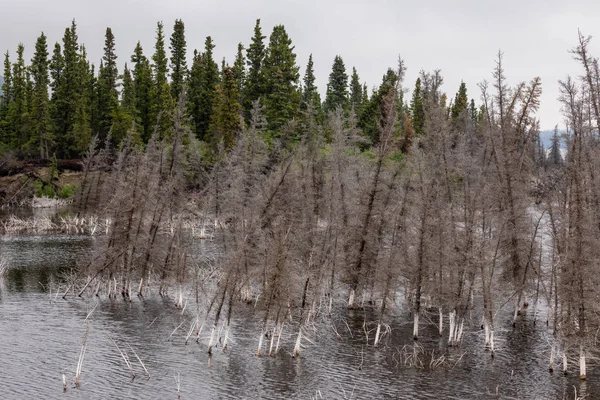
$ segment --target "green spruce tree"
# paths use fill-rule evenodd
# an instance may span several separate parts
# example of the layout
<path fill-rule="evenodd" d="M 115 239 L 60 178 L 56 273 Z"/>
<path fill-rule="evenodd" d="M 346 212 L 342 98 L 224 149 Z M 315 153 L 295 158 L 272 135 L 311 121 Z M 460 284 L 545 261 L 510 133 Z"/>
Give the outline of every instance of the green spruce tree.
<path fill-rule="evenodd" d="M 112 131 L 114 136 L 122 138 L 121 140 L 128 138 L 131 144 L 137 144 L 141 142 L 140 129 L 136 116 L 137 112 L 135 106 L 136 101 L 134 88 L 131 73 L 126 64 L 125 63 L 124 71 L 121 77 L 122 81 L 121 102 L 113 111 L 113 126 Z"/>
<path fill-rule="evenodd" d="M 279 25 L 274 27 L 265 56 L 263 68 L 263 73 L 266 84 L 264 98 L 265 114 L 271 134 L 277 136 L 284 124 L 296 116 L 301 102 L 301 96 L 298 89 L 299 69 L 295 62 L 296 58 L 292 41 L 288 36 L 283 25 Z"/>
<path fill-rule="evenodd" d="M 423 100 L 421 83 L 421 79 L 417 78 L 415 85 L 415 89 L 413 91 L 410 106 L 411 119 L 413 130 L 416 135 L 422 135 L 424 132 L 425 118 L 425 114 Z"/>
<path fill-rule="evenodd" d="M 3 148 L 8 148 L 12 137 L 14 136 L 8 119 L 8 114 L 9 108 L 13 100 L 12 69 L 9 52 L 5 52 L 3 75 L 4 81 L 2 85 L 2 94 L 0 97 L 0 150 Z"/>
<path fill-rule="evenodd" d="M 202 72 L 202 55 L 195 48 L 194 52 L 192 64 L 188 81 L 187 111 L 189 115 L 193 131 L 198 138 L 200 137 L 200 133 L 199 129 L 200 123 L 199 119 L 200 115 L 200 100 L 202 88 L 201 86 Z"/>
<path fill-rule="evenodd" d="M 62 55 L 60 45 L 55 45 L 50 67 L 52 93 L 51 104 L 52 134 L 56 145 L 57 157 L 62 158 L 76 157 L 80 154 L 76 151 L 78 138 L 74 128 L 78 107 L 84 102 L 80 98 L 84 91 L 83 76 L 81 72 L 82 58 L 79 47 L 75 21 L 73 20 L 70 28 L 66 29 L 63 38 Z"/>
<path fill-rule="evenodd" d="M 50 126 L 51 135 L 57 146 L 64 145 L 64 119 L 63 108 L 65 100 L 64 95 L 65 85 L 63 84 L 64 78 L 64 58 L 62 54 L 62 49 L 60 43 L 55 43 L 52 56 L 49 67 L 50 77 L 50 87 L 52 92 L 50 100 Z"/>
<path fill-rule="evenodd" d="M 49 87 L 49 56 L 46 37 L 43 32 L 38 38 L 36 43 L 34 56 L 31 62 L 31 71 L 33 82 L 32 115 L 31 113 L 32 126 L 31 139 L 28 147 L 37 149 L 40 158 L 45 159 L 49 158 L 49 150 L 52 144 L 52 140 L 49 129 L 50 121 L 48 85 Z"/>
<path fill-rule="evenodd" d="M 303 86 L 301 109 L 303 112 L 304 126 L 310 126 L 315 122 L 322 124 L 325 118 L 321 101 L 320 95 L 315 84 L 316 78 L 314 74 L 314 65 L 312 55 L 312 53 L 309 58 L 303 80 L 304 88 Z"/>
<path fill-rule="evenodd" d="M 347 76 L 345 65 L 341 56 L 337 55 L 334 59 L 332 70 L 329 76 L 329 82 L 328 82 L 324 108 L 326 112 L 333 111 L 338 107 L 342 107 L 342 109 L 347 110 L 348 106 L 348 74 Z"/>
<path fill-rule="evenodd" d="M 245 68 L 246 60 L 243 51 L 244 51 L 244 47 L 242 43 L 238 43 L 237 53 L 233 67 L 233 72 L 238 92 L 240 96 L 240 104 L 243 99 L 243 95 L 246 76 L 246 72 Z"/>
<path fill-rule="evenodd" d="M 363 101 L 363 89 L 360 80 L 359 76 L 355 67 L 353 67 L 353 71 L 351 76 L 350 85 L 350 103 L 351 107 L 353 107 L 355 111 L 359 111 L 361 109 Z"/>
<path fill-rule="evenodd" d="M 215 46 L 212 41 L 212 37 L 208 36 L 205 41 L 205 50 L 201 57 L 199 71 L 199 79 L 196 97 L 197 102 L 195 119 L 196 121 L 195 125 L 197 138 L 210 143 L 212 139 L 208 136 L 211 117 L 215 104 L 216 92 L 216 88 L 219 81 L 219 72 L 217 63 L 213 60 L 213 50 Z"/>
<path fill-rule="evenodd" d="M 558 127 L 555 127 L 552 139 L 551 145 L 547 159 L 547 164 L 552 167 L 557 167 L 563 164 L 563 158 L 561 153 L 560 138 L 558 131 Z"/>
<path fill-rule="evenodd" d="M 135 90 L 132 76 L 130 71 L 128 67 L 126 62 L 125 64 L 122 76 L 122 87 L 121 104 L 125 111 L 133 117 L 137 115 L 136 104 Z"/>
<path fill-rule="evenodd" d="M 99 136 L 102 141 L 108 136 L 113 124 L 113 116 L 119 105 L 117 85 L 118 71 L 116 61 L 117 57 L 115 49 L 115 40 L 111 28 L 106 28 L 104 54 L 102 60 L 101 68 L 99 72 L 98 86 L 99 114 Z M 118 144 L 122 138 L 121 132 L 112 132 L 111 137 L 115 144 Z"/>
<path fill-rule="evenodd" d="M 82 90 L 81 94 L 78 98 L 75 108 L 75 115 L 72 128 L 69 135 L 69 141 L 70 147 L 69 152 L 72 157 L 78 157 L 84 154 L 92 140 L 92 102 L 94 97 L 95 85 L 95 80 L 92 67 L 87 59 L 87 55 L 85 46 L 81 46 L 79 60 L 78 77 Z"/>
<path fill-rule="evenodd" d="M 143 53 L 143 49 L 139 41 L 135 48 L 134 53 L 131 57 L 131 62 L 134 64 L 132 82 L 134 92 L 136 117 L 139 122 L 142 139 L 146 144 L 152 134 L 152 129 L 154 125 L 151 119 L 151 114 L 154 98 L 155 88 L 152 79 L 152 69 L 149 61 Z"/>
<path fill-rule="evenodd" d="M 170 87 L 167 79 L 168 67 L 168 63 L 165 50 L 163 26 L 162 22 L 157 23 L 157 34 L 155 48 L 155 52 L 152 58 L 154 63 L 154 102 L 152 110 L 152 123 L 157 126 L 161 137 L 170 137 L 172 129 L 172 113 L 174 109 L 175 103 L 171 95 Z"/>
<path fill-rule="evenodd" d="M 478 115 L 477 107 L 476 107 L 474 99 L 471 99 L 469 106 L 469 116 L 472 122 L 475 124 L 477 123 Z"/>
<path fill-rule="evenodd" d="M 317 93 L 317 88 L 315 84 L 316 78 L 314 72 L 314 66 L 312 54 L 310 54 L 308 62 L 306 68 L 303 80 L 303 89 L 302 94 L 303 108 L 305 109 L 310 105 L 314 105 L 315 99 Z"/>
<path fill-rule="evenodd" d="M 376 145 L 379 141 L 379 123 L 382 113 L 382 109 L 384 98 L 390 93 L 398 78 L 396 72 L 389 68 L 383 77 L 382 82 L 378 89 L 374 91 L 370 99 L 366 94 L 366 85 L 363 86 L 363 105 L 359 113 L 358 124 L 362 130 L 364 135 L 371 141 L 372 145 Z"/>
<path fill-rule="evenodd" d="M 239 94 L 237 90 L 237 85 L 233 68 L 225 66 L 222 73 L 223 77 L 221 82 L 217 90 L 217 96 L 215 100 L 215 111 L 212 116 L 210 127 L 210 135 L 213 152 L 217 154 L 219 144 L 223 144 L 224 149 L 228 150 L 233 147 L 235 140 L 242 128 L 242 123 L 241 112 L 242 108 L 239 102 Z"/>
<path fill-rule="evenodd" d="M 181 19 L 175 20 L 174 29 L 170 40 L 171 44 L 170 46 L 171 54 L 171 94 L 174 101 L 178 101 L 180 95 L 188 73 L 186 59 L 186 44 L 184 24 Z"/>
<path fill-rule="evenodd" d="M 67 29 L 63 37 L 63 51 L 64 67 L 62 76 L 60 93 L 62 97 L 60 103 L 64 106 L 62 114 L 63 118 L 61 123 L 62 129 L 60 133 L 62 140 L 60 144 L 57 140 L 57 146 L 60 151 L 60 155 L 65 158 L 76 157 L 76 135 L 74 132 L 74 127 L 78 105 L 81 101 L 82 85 L 80 69 L 81 61 L 76 24 L 73 19 L 70 28 Z"/>
<path fill-rule="evenodd" d="M 259 99 L 263 96 L 265 88 L 265 76 L 262 71 L 265 54 L 265 47 L 264 40 L 267 36 L 263 36 L 260 24 L 260 19 L 257 19 L 254 29 L 254 34 L 246 54 L 248 70 L 244 90 L 244 107 L 246 115 L 246 120 L 250 121 L 250 116 L 254 101 Z"/>
<path fill-rule="evenodd" d="M 11 131 L 14 135 L 10 140 L 9 144 L 23 156 L 27 156 L 27 150 L 26 145 L 28 142 L 31 129 L 29 121 L 28 88 L 28 80 L 24 58 L 24 46 L 20 42 L 17 49 L 17 59 L 13 66 L 12 74 L 13 84 L 13 101 L 9 107 L 8 114 L 9 124 L 11 127 Z"/>
<path fill-rule="evenodd" d="M 464 82 L 461 82 L 459 89 L 455 97 L 451 110 L 451 119 L 454 124 L 458 119 L 462 113 L 468 109 L 469 105 L 467 94 L 466 86 Z"/>

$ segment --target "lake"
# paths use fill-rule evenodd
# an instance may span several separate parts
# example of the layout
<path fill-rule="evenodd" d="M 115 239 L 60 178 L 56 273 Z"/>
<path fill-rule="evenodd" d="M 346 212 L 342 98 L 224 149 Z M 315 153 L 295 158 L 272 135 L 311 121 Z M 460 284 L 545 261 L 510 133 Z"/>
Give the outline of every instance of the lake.
<path fill-rule="evenodd" d="M 579 382 L 574 352 L 569 375 L 548 372 L 551 333 L 546 326 L 545 308 L 540 303 L 537 325 L 533 323 L 533 304 L 514 329 L 511 323 L 511 309 L 496 318 L 496 355 L 494 359 L 484 349 L 480 314 L 473 312 L 460 348 L 446 348 L 446 337 L 440 338 L 434 325 L 422 317 L 421 338 L 417 343 L 419 366 L 412 365 L 415 342 L 411 339 L 412 317 L 398 306 L 391 332 L 380 347 L 373 348 L 375 314 L 369 310 L 346 310 L 341 295 L 337 300 L 333 316 L 318 316 L 313 329 L 307 330 L 300 359 L 291 357 L 298 329 L 285 325 L 277 357 L 255 356 L 263 314 L 254 310 L 253 305 L 238 304 L 232 317 L 231 340 L 226 353 L 218 345 L 210 359 L 206 351 L 210 333 L 206 328 L 200 333 L 200 344 L 184 342 L 192 320 L 194 305 L 189 305 L 184 316 L 174 305 L 173 299 L 150 292 L 144 299 L 134 298 L 131 304 L 119 299 L 67 297 L 66 301 L 54 295 L 63 277 L 75 267 L 77 259 L 94 246 L 94 236 L 54 234 L 7 236 L 0 237 L 0 252 L 9 268 L 0 281 L 0 398 L 5 399 L 178 399 L 176 379 L 180 382 L 180 399 L 538 399 L 574 399 L 576 394 L 600 399 L 597 364 L 591 356 L 588 362 L 588 381 Z M 73 381 L 86 328 L 87 344 L 79 388 L 74 388 Z M 133 380 L 118 347 L 128 356 L 136 376 Z M 64 373 L 69 383 L 64 394 L 61 377 Z M 149 378 L 137 358 L 141 358 L 149 374 Z"/>

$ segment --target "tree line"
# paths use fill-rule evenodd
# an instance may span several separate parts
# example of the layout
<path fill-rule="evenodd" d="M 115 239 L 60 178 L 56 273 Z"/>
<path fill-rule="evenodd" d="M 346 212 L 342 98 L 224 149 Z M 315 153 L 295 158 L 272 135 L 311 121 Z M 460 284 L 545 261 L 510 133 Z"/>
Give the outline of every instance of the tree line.
<path fill-rule="evenodd" d="M 24 58 L 24 46 L 21 42 L 16 49 L 16 59 L 7 51 L 4 58 L 4 81 L 0 98 L 0 150 L 14 153 L 21 159 L 49 159 L 54 155 L 60 159 L 81 158 L 96 135 L 101 143 L 109 137 L 113 146 L 119 147 L 126 136 L 131 135 L 136 143 L 146 145 L 157 128 L 163 136 L 171 135 L 175 108 L 182 91 L 186 91 L 186 124 L 193 130 L 195 141 L 211 159 L 221 144 L 227 149 L 231 148 L 241 129 L 250 122 L 253 103 L 260 99 L 268 123 L 265 134 L 269 142 L 281 136 L 287 124 L 302 117 L 308 106 L 315 109 L 317 124 L 323 125 L 326 114 L 341 107 L 346 113 L 353 109 L 364 137 L 363 150 L 378 143 L 378 116 L 384 96 L 398 77 L 393 69 L 387 69 L 380 85 L 370 91 L 361 80 L 355 67 L 348 71 L 341 56 L 335 56 L 323 102 L 316 87 L 312 54 L 308 60 L 302 80 L 292 42 L 283 25 L 275 26 L 267 41 L 258 19 L 247 49 L 240 42 L 232 66 L 223 60 L 219 66 L 213 55 L 215 44 L 209 35 L 202 50 L 194 49 L 191 66 L 186 65 L 188 51 L 183 20 L 175 20 L 169 43 L 171 57 L 167 57 L 165 29 L 160 21 L 157 25 L 155 46 L 151 57 L 146 56 L 139 41 L 121 71 L 118 67 L 115 38 L 110 27 L 106 29 L 104 54 L 98 66 L 88 59 L 85 45 L 79 42 L 75 20 L 66 29 L 61 43 L 56 42 L 51 50 L 46 36 L 42 33 L 36 41 L 34 54 L 29 65 Z M 402 92 L 397 100 L 398 114 L 397 136 L 404 136 L 404 151 L 408 149 L 413 136 L 424 134 L 424 113 L 423 92 L 429 90 L 419 77 L 410 101 L 404 101 Z M 448 112 L 454 120 L 467 108 L 475 120 L 483 115 L 468 98 L 465 85 L 461 84 L 455 99 L 449 102 Z M 300 133 L 296 131 L 292 133 L 294 141 L 299 141 Z"/>

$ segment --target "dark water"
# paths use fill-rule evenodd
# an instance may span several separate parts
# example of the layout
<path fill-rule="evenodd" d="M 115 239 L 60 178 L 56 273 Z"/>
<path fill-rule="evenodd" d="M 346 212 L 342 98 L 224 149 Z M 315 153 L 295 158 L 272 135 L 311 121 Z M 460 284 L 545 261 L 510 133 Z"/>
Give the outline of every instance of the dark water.
<path fill-rule="evenodd" d="M 69 298 L 52 302 L 48 289 L 56 291 L 62 274 L 68 273 L 77 258 L 93 245 L 94 238 L 82 236 L 36 236 L 0 237 L 0 252 L 8 262 L 9 270 L 0 281 L 0 399 L 177 399 L 175 376 L 180 376 L 181 399 L 550 399 L 574 399 L 574 388 L 589 399 L 600 398 L 599 375 L 595 363 L 588 361 L 588 382 L 580 383 L 574 365 L 570 375 L 549 374 L 547 368 L 550 349 L 544 314 L 536 327 L 528 314 L 515 330 L 511 328 L 509 315 L 496 323 L 506 329 L 496 331 L 497 354 L 494 360 L 483 350 L 483 332 L 477 328 L 481 317 L 474 315 L 460 348 L 448 350 L 432 325 L 422 325 L 423 339 L 419 341 L 427 353 L 420 356 L 424 368 L 403 365 L 403 347 L 414 343 L 410 338 L 412 323 L 408 315 L 399 312 L 388 340 L 382 348 L 372 348 L 375 325 L 370 325 L 369 346 L 366 342 L 362 322 L 374 319 L 360 311 L 348 312 L 341 307 L 337 317 L 318 320 L 314 330 L 306 332 L 312 343 L 305 341 L 302 356 L 297 360 L 290 356 L 297 333 L 285 325 L 279 354 L 275 358 L 255 356 L 261 319 L 250 306 L 241 305 L 236 309 L 231 330 L 232 338 L 227 354 L 217 348 L 209 362 L 206 347 L 209 333 L 206 329 L 201 333 L 202 344 L 183 344 L 191 317 L 183 317 L 170 300 L 152 295 L 143 300 L 136 299 L 130 304 L 117 301 Z M 88 320 L 89 329 L 80 389 L 72 386 L 85 327 L 84 318 L 95 308 Z M 119 352 L 110 338 L 128 353 L 137 377 L 133 381 Z M 444 355 L 446 362 L 438 368 L 430 369 L 432 353 L 434 358 Z M 151 374 L 147 377 L 129 346 L 138 354 Z M 68 380 L 68 390 L 63 394 L 61 379 L 63 372 Z M 184 321 L 183 326 L 167 341 L 172 331 Z"/>

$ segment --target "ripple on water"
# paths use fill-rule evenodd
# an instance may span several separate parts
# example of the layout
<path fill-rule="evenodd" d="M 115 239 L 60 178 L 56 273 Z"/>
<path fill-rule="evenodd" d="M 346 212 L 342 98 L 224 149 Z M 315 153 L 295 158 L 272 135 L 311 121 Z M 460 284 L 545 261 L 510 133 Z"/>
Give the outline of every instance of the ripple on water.
<path fill-rule="evenodd" d="M 567 377 L 546 372 L 549 349 L 545 324 L 533 325 L 531 315 L 526 315 L 515 330 L 510 327 L 510 317 L 497 323 L 505 329 L 496 329 L 497 351 L 494 360 L 483 349 L 483 333 L 477 325 L 478 316 L 474 316 L 460 348 L 448 350 L 433 326 L 422 326 L 423 338 L 419 341 L 427 350 L 424 370 L 398 365 L 397 355 L 402 347 L 412 345 L 410 316 L 400 312 L 393 320 L 391 334 L 378 349 L 372 347 L 375 324 L 368 325 L 370 345 L 366 344 L 363 323 L 374 319 L 374 315 L 358 311 L 348 312 L 341 307 L 334 317 L 317 322 L 317 333 L 306 329 L 302 358 L 296 359 L 290 357 L 298 331 L 286 323 L 278 357 L 255 356 L 262 319 L 255 315 L 253 307 L 241 305 L 235 310 L 231 329 L 232 341 L 226 354 L 217 346 L 210 362 L 205 350 L 209 334 L 205 328 L 201 336 L 201 345 L 184 343 L 190 320 L 186 321 L 171 339 L 167 339 L 183 318 L 170 302 L 153 295 L 128 305 L 121 301 L 101 301 L 90 317 L 87 347 L 79 389 L 73 389 L 72 384 L 85 328 L 84 320 L 96 303 L 96 299 L 72 299 L 51 303 L 40 282 L 55 282 L 57 269 L 71 266 L 93 244 L 93 239 L 80 236 L 41 236 L 0 237 L 0 250 L 10 263 L 10 271 L 0 282 L 0 395 L 2 399 L 42 398 L 49 399 L 143 399 L 176 398 L 175 375 L 180 374 L 182 399 L 309 399 L 321 393 L 324 399 L 478 399 L 493 398 L 497 387 L 502 399 L 561 399 L 566 391 L 572 399 L 573 385 L 589 393 L 600 393 L 594 382 L 598 377 L 591 371 L 588 382 L 581 386 L 575 373 Z M 109 338 L 113 338 L 128 354 L 137 376 L 133 382 L 118 350 Z M 454 360 L 433 371 L 428 368 L 431 352 Z M 130 345 L 144 362 L 151 375 L 148 379 L 129 347 Z M 62 393 L 61 376 L 64 372 L 69 381 L 69 391 Z M 353 332 L 351 336 L 342 317 Z"/>

